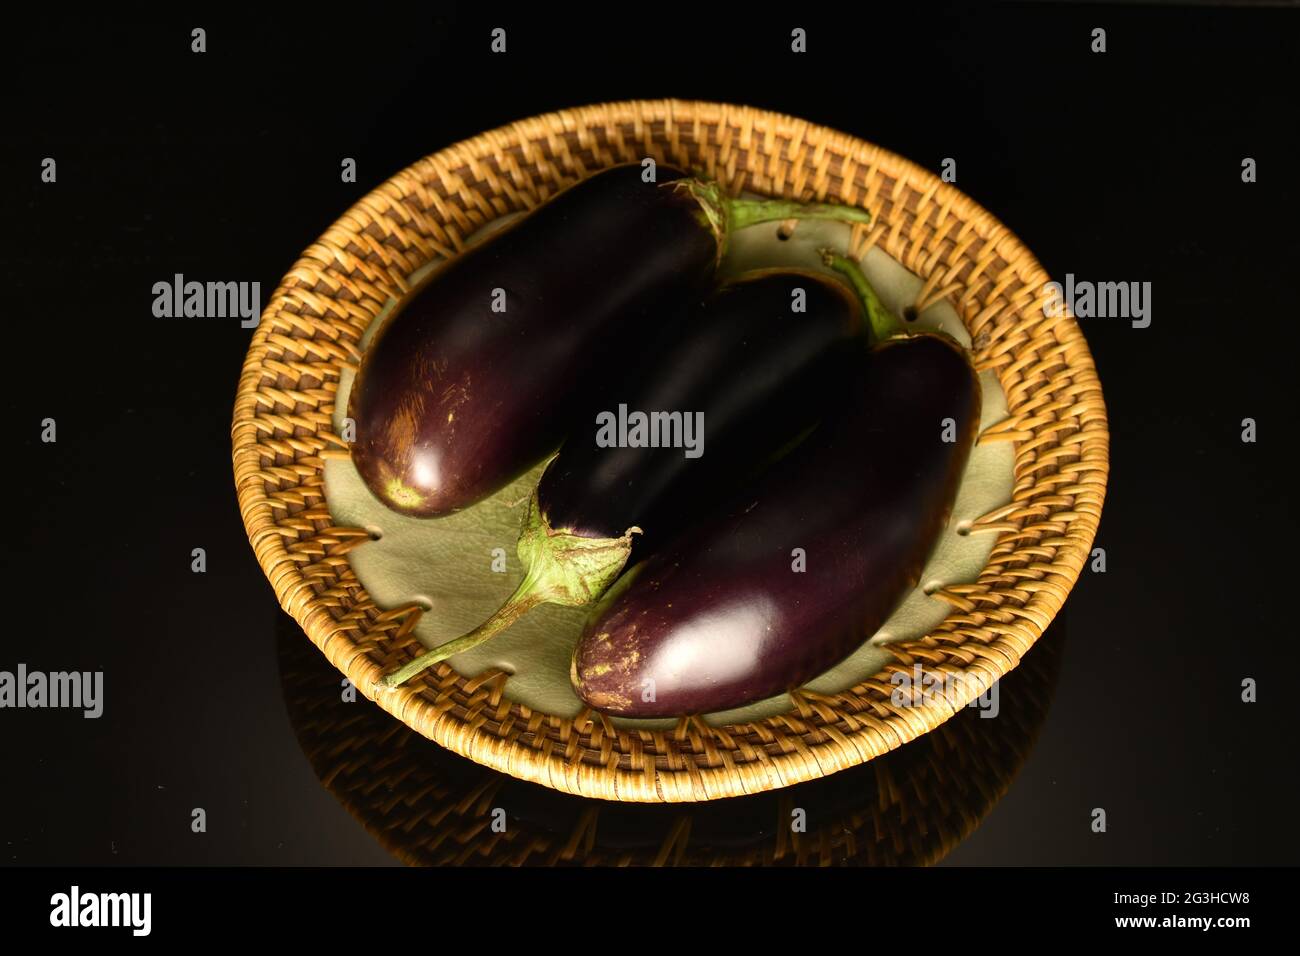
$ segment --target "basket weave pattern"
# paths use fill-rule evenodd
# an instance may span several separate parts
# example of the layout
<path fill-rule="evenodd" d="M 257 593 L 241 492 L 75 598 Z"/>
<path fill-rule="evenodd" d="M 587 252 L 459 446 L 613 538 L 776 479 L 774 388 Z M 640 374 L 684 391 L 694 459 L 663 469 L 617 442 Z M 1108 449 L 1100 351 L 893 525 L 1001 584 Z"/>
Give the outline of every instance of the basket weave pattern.
<path fill-rule="evenodd" d="M 977 581 L 936 592 L 952 609 L 941 625 L 923 639 L 891 645 L 897 663 L 849 690 L 832 696 L 795 691 L 791 712 L 727 728 L 684 717 L 672 731 L 626 730 L 591 710 L 569 720 L 517 705 L 504 694 L 508 674 L 493 671 L 462 677 L 444 662 L 376 702 L 422 735 L 487 766 L 571 793 L 607 799 L 676 802 L 751 794 L 821 776 L 878 756 L 942 724 L 962 701 L 938 698 L 916 707 L 891 704 L 890 672 L 920 664 L 927 675 L 996 679 L 1014 667 L 1058 611 L 1089 554 L 1102 506 L 1108 467 L 1108 433 L 1101 389 L 1085 342 L 1072 316 L 1045 316 L 1047 274 L 1015 236 L 977 205 L 920 167 L 861 141 L 791 117 L 743 107 L 676 100 L 599 105 L 537 117 L 480 135 L 415 163 L 363 198 L 302 255 L 272 296 L 252 340 L 238 388 L 232 431 L 235 482 L 250 542 L 281 603 L 331 662 L 371 699 L 380 676 L 424 650 L 412 633 L 421 607 L 377 608 L 351 570 L 346 553 L 370 539 L 365 529 L 334 527 L 323 495 L 324 460 L 348 454 L 331 426 L 341 369 L 359 362 L 359 339 L 388 299 L 408 291 L 407 276 L 435 258 L 454 256 L 469 236 L 496 217 L 535 206 L 566 186 L 605 166 L 649 157 L 710 175 L 737 192 L 858 205 L 874 213 L 873 225 L 854 227 L 854 253 L 876 245 L 924 279 L 916 307 L 948 298 L 971 333 L 977 368 L 994 370 L 1007 396 L 1009 415 L 978 438 L 1015 443 L 1012 503 L 975 521 L 970 532 L 998 535 L 991 558 Z"/>

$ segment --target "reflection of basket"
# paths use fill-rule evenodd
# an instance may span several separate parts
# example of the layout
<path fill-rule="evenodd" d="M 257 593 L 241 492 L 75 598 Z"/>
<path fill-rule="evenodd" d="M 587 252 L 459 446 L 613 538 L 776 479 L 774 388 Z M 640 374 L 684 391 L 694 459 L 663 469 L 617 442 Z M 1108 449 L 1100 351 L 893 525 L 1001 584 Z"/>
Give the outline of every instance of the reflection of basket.
<path fill-rule="evenodd" d="M 688 806 L 645 805 L 584 800 L 520 781 L 465 760 L 427 741 L 364 700 L 343 701 L 337 674 L 306 642 L 292 620 L 282 616 L 278 636 L 282 687 L 291 723 L 311 766 L 328 790 L 394 855 L 410 865 L 927 865 L 942 859 L 979 824 L 1010 784 L 1032 746 L 1053 695 L 1064 636 L 1057 625 L 998 686 L 997 716 L 987 720 L 970 707 L 932 732 L 866 764 L 782 791 Z M 805 832 L 792 832 L 795 808 L 804 811 Z M 504 832 L 493 830 L 494 810 L 503 810 Z"/>
<path fill-rule="evenodd" d="M 379 610 L 351 572 L 346 552 L 369 537 L 363 529 L 333 527 L 323 495 L 323 458 L 347 447 L 330 429 L 340 369 L 359 358 L 358 340 L 387 300 L 407 290 L 406 276 L 435 257 L 450 255 L 490 219 L 537 203 L 594 169 L 648 156 L 715 176 L 732 190 L 858 204 L 875 213 L 875 225 L 855 229 L 855 252 L 876 244 L 925 280 L 916 307 L 948 297 L 973 335 L 976 363 L 999 375 L 1011 413 L 979 439 L 1016 443 L 1013 503 L 979 519 L 971 529 L 999 535 L 989 563 L 977 581 L 936 592 L 953 610 L 925 639 L 891 645 L 898 662 L 872 679 L 835 696 L 795 691 L 793 711 L 753 723 L 714 728 L 692 718 L 665 732 L 620 729 L 588 710 L 571 720 L 529 710 L 506 697 L 504 672 L 460 676 L 445 663 L 379 702 L 420 734 L 487 766 L 568 792 L 608 799 L 676 802 L 754 793 L 811 779 L 869 760 L 934 728 L 954 713 L 942 695 L 923 707 L 892 705 L 889 671 L 919 665 L 943 686 L 965 674 L 970 693 L 1013 668 L 1059 609 L 1088 555 L 1105 493 L 1108 435 L 1100 387 L 1081 331 L 1069 315 L 1045 316 L 1047 274 L 1014 236 L 970 200 L 906 160 L 850 137 L 775 113 L 713 104 L 655 100 L 552 113 L 480 135 L 412 165 L 364 198 L 309 249 L 277 288 L 253 337 L 238 390 L 233 427 L 235 481 L 251 544 L 282 605 L 335 665 L 370 697 L 380 674 L 423 650 L 411 634 L 419 606 Z"/>

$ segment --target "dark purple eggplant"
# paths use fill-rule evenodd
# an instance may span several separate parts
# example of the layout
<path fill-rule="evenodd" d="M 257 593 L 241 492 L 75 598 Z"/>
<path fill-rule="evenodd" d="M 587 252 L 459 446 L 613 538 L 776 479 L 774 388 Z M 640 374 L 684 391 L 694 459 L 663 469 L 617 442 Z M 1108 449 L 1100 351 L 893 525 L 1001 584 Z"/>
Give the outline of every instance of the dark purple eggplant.
<path fill-rule="evenodd" d="M 663 305 L 693 293 L 711 279 L 732 231 L 759 222 L 791 218 L 870 219 L 864 211 L 841 206 L 727 198 L 717 185 L 659 165 L 656 182 L 645 182 L 641 165 L 626 165 L 600 172 L 567 189 L 506 228 L 460 253 L 386 323 L 363 357 L 348 407 L 356 429 L 350 455 L 367 486 L 385 505 L 408 516 L 435 517 L 464 509 L 502 487 L 555 450 L 583 392 L 628 365 L 674 310 Z"/>
<path fill-rule="evenodd" d="M 876 343 L 851 380 L 842 409 L 717 518 L 696 528 L 631 570 L 598 606 L 575 650 L 570 677 L 579 696 L 596 710 L 629 717 L 666 717 L 731 709 L 793 689 L 840 662 L 871 637 L 915 584 L 949 515 L 978 425 L 981 402 L 979 382 L 964 349 L 944 335 L 903 333 L 891 319 L 853 261 L 834 256 L 831 263 L 850 276 L 864 296 Z M 944 442 L 945 418 L 954 420 L 956 441 Z M 794 549 L 804 549 L 805 570 L 795 571 Z"/>
<path fill-rule="evenodd" d="M 633 548 L 633 534 L 667 541 L 688 522 L 814 426 L 826 410 L 831 390 L 861 361 L 866 342 L 863 309 L 850 287 L 836 278 L 801 270 L 760 270 L 723 286 L 690 311 L 682 332 L 647 358 L 638 372 L 600 395 L 579 417 L 534 490 L 517 546 L 526 574 L 512 597 L 480 627 L 423 655 L 384 680 L 394 687 L 431 665 L 484 642 L 542 602 L 576 607 L 595 601 L 623 569 Z M 601 446 L 612 417 L 664 412 L 677 415 L 678 429 L 663 435 L 658 447 Z M 694 449 L 681 447 L 691 423 Z"/>
<path fill-rule="evenodd" d="M 608 390 L 582 417 L 540 479 L 536 492 L 543 531 L 596 539 L 622 537 L 633 524 L 660 541 L 695 513 L 698 502 L 714 502 L 719 489 L 733 484 L 819 420 L 825 410 L 827 389 L 861 356 L 866 328 L 861 307 L 850 288 L 837 279 L 803 269 L 767 269 L 748 273 L 716 290 L 688 319 L 689 327 L 659 352 L 643 372 Z M 601 447 L 602 425 L 611 427 L 624 411 L 695 413 L 704 425 L 699 447 L 686 453 L 679 447 Z"/>

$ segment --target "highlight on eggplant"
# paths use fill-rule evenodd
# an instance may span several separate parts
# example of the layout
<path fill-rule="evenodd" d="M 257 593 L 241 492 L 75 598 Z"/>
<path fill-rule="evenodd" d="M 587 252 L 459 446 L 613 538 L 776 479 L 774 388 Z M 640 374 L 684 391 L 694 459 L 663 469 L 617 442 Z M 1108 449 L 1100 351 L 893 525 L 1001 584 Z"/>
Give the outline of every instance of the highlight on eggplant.
<path fill-rule="evenodd" d="M 978 378 L 964 349 L 947 335 L 907 332 L 886 310 L 854 260 L 828 253 L 827 262 L 851 280 L 862 297 L 876 344 L 851 378 L 843 408 L 750 489 L 744 489 L 718 517 L 695 528 L 630 570 L 597 606 L 573 653 L 570 679 L 579 698 L 598 711 L 625 717 L 658 718 L 728 710 L 792 690 L 843 660 L 872 636 L 919 580 L 923 567 L 947 521 L 979 422 L 981 396 Z M 948 418 L 957 426 L 954 443 L 941 438 Z M 801 571 L 791 558 L 795 548 L 805 556 Z"/>
<path fill-rule="evenodd" d="M 424 654 L 384 679 L 384 686 L 397 686 L 431 665 L 486 642 L 540 603 L 580 606 L 596 601 L 623 569 L 635 545 L 641 553 L 673 538 L 815 425 L 826 412 L 837 386 L 861 360 L 866 347 L 865 323 L 859 299 L 840 278 L 808 270 L 763 270 L 746 273 L 727 283 L 690 311 L 683 333 L 660 345 L 635 374 L 599 394 L 586 406 L 541 477 L 531 497 L 516 549 L 526 573 L 513 595 L 479 627 Z M 605 409 L 624 407 L 671 415 L 675 411 L 698 415 L 708 435 L 706 455 L 688 458 L 678 446 L 599 447 L 592 434 Z"/>
<path fill-rule="evenodd" d="M 493 493 L 553 452 L 580 397 L 608 380 L 646 341 L 649 328 L 662 326 L 675 312 L 675 304 L 705 291 L 734 231 L 757 223 L 794 218 L 868 222 L 866 211 L 842 205 L 728 197 L 718 185 L 661 163 L 649 183 L 638 163 L 601 171 L 567 188 L 505 228 L 467 248 L 432 275 L 425 286 L 388 319 L 362 357 L 347 410 L 356 428 L 350 455 L 365 484 L 389 509 L 415 517 L 436 517 L 464 509 Z"/>

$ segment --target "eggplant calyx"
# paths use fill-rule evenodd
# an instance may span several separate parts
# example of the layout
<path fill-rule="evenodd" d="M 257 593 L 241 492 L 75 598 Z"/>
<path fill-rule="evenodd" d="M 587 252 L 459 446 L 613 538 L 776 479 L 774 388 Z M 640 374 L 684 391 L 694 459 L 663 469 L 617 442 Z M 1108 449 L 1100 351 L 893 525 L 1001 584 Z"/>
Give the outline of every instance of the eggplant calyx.
<path fill-rule="evenodd" d="M 611 538 L 592 538 L 572 533 L 569 529 L 553 529 L 541 510 L 536 490 L 533 492 L 517 548 L 520 558 L 526 569 L 525 582 L 534 579 L 533 589 L 543 602 L 566 606 L 583 606 L 595 600 L 614 582 L 626 564 L 632 548 L 632 535 L 644 533 L 639 526 L 629 527 L 622 536 Z"/>
<path fill-rule="evenodd" d="M 833 203 L 812 203 L 781 199 L 757 199 L 728 197 L 718 182 L 693 177 L 672 181 L 672 187 L 687 191 L 701 207 L 700 217 L 703 224 L 714 234 L 718 249 L 718 262 L 725 254 L 729 235 L 737 230 L 764 223 L 791 220 L 827 220 L 840 222 L 869 224 L 873 219 L 870 213 L 857 207 Z"/>
<path fill-rule="evenodd" d="M 692 177 L 673 181 L 669 184 L 673 189 L 686 192 L 699 206 L 695 216 L 701 224 L 712 233 L 717 251 L 715 266 L 721 264 L 727 248 L 728 226 L 725 199 L 718 184 L 712 181 Z"/>
<path fill-rule="evenodd" d="M 632 548 L 632 535 L 642 533 L 640 527 L 632 527 L 618 538 L 591 538 L 552 528 L 542 513 L 534 490 L 518 543 L 518 553 L 525 568 L 524 578 L 509 599 L 484 622 L 464 635 L 438 646 L 381 679 L 378 686 L 384 691 L 396 688 L 433 665 L 481 644 L 503 631 L 536 606 L 547 603 L 565 606 L 583 606 L 595 600 L 612 584 L 626 564 Z"/>

